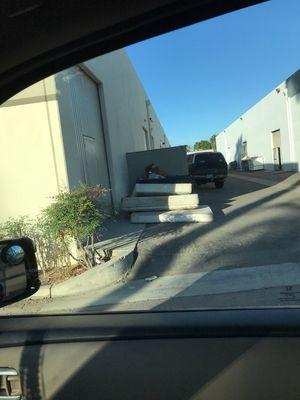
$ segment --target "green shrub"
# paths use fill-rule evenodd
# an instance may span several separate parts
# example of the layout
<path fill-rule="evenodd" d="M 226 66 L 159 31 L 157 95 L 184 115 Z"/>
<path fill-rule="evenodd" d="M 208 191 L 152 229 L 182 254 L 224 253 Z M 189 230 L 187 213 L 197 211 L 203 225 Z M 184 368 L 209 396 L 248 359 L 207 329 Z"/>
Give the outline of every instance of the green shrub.
<path fill-rule="evenodd" d="M 6 221 L 5 222 L 0 224 L 0 236 L 3 238 L 15 238 L 27 236 L 27 234 L 30 228 L 31 222 L 31 220 L 26 216 L 21 216 L 18 218 L 10 218 Z"/>
<path fill-rule="evenodd" d="M 26 236 L 31 238 L 34 242 L 36 247 L 36 253 L 37 261 L 43 275 L 43 280 L 46 284 L 49 279 L 49 272 L 53 269 L 59 269 L 60 274 L 62 277 L 66 275 L 66 271 L 70 268 L 71 260 L 68 248 L 66 244 L 58 240 L 51 232 L 45 218 L 39 217 L 35 219 L 31 219 L 26 216 L 21 216 L 17 218 L 10 218 L 5 222 L 0 225 L 0 239 L 13 239 Z"/>
<path fill-rule="evenodd" d="M 50 272 L 53 270 L 57 270 L 60 279 L 64 279 L 68 277 L 71 266 L 71 258 L 68 246 L 68 243 L 65 242 L 56 237 L 51 231 L 49 227 L 48 222 L 45 218 L 40 216 L 31 224 L 28 235 L 35 243 L 37 250 L 37 257 L 38 263 L 43 273 L 44 280 L 48 281 Z"/>
<path fill-rule="evenodd" d="M 108 191 L 99 185 L 93 187 L 85 186 L 60 193 L 53 197 L 53 203 L 44 210 L 43 214 L 50 233 L 58 240 L 67 243 L 71 257 L 86 268 L 90 268 L 96 264 L 96 252 L 94 248 L 94 242 L 98 229 L 108 215 L 106 208 L 100 200 Z M 72 250 L 72 243 L 75 244 Z"/>
<path fill-rule="evenodd" d="M 53 203 L 42 211 L 41 215 L 35 219 L 31 219 L 26 216 L 21 216 L 17 218 L 10 218 L 5 222 L 0 225 L 0 239 L 12 239 L 25 236 L 29 237 L 34 241 L 37 250 L 36 254 L 38 264 L 43 274 L 43 279 L 44 283 L 49 283 L 50 275 L 54 272 L 57 279 L 62 280 L 71 276 L 74 265 L 72 265 L 72 260 L 79 264 L 85 269 L 90 268 L 96 264 L 96 256 L 98 255 L 94 248 L 94 241 L 99 239 L 99 230 L 104 220 L 109 214 L 101 201 L 101 197 L 108 191 L 100 186 L 90 187 L 84 186 L 79 188 L 64 192 L 59 194 L 53 198 Z"/>

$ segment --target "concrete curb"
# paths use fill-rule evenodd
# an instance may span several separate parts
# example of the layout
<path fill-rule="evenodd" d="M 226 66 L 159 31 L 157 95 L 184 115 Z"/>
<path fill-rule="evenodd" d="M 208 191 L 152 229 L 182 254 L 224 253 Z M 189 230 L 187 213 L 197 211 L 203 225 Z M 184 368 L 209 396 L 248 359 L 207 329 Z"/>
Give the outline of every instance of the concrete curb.
<path fill-rule="evenodd" d="M 36 292 L 31 296 L 29 297 L 32 299 L 46 298 L 50 298 L 51 296 L 51 287 L 54 285 L 42 285 L 44 286 L 40 286 L 40 287 L 37 292 Z"/>
<path fill-rule="evenodd" d="M 134 251 L 131 250 L 116 260 L 112 259 L 103 265 L 100 265 L 89 270 L 78 276 L 71 278 L 64 282 L 51 286 L 50 297 L 53 298 L 64 296 L 69 296 L 81 294 L 96 290 L 101 289 L 118 282 L 129 272 L 134 261 Z"/>
<path fill-rule="evenodd" d="M 31 299 L 54 298 L 87 293 L 91 290 L 95 291 L 96 290 L 101 289 L 118 282 L 130 271 L 134 261 L 134 250 L 130 250 L 130 251 L 121 256 L 116 259 L 112 259 L 106 263 L 95 267 L 79 275 L 69 279 L 64 282 L 57 284 L 41 286 L 39 290 L 30 297 Z"/>
<path fill-rule="evenodd" d="M 50 285 L 41 286 L 39 290 L 29 298 L 33 299 L 52 298 L 71 296 L 88 293 L 92 290 L 97 290 L 102 289 L 118 282 L 129 272 L 135 260 L 135 254 L 137 243 L 143 231 L 142 229 L 134 244 L 128 246 L 124 246 L 124 250 L 118 248 L 118 256 L 103 264 L 95 267 L 77 276 L 71 278 L 62 283 Z"/>

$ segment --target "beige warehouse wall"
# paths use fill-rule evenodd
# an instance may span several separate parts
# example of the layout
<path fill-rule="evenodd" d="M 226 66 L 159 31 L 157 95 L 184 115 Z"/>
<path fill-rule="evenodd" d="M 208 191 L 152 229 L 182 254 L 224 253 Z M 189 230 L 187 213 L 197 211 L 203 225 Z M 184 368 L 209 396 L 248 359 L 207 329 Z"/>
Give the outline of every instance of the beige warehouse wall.
<path fill-rule="evenodd" d="M 170 144 L 168 139 L 164 132 L 164 130 L 156 113 L 151 103 L 151 101 L 148 108 L 149 112 L 149 118 L 150 122 L 149 125 L 150 132 L 153 137 L 154 141 L 154 149 L 162 148 L 166 147 L 170 147 Z M 147 95 L 142 86 L 142 90 L 144 94 L 145 98 L 147 98 Z"/>
<path fill-rule="evenodd" d="M 106 128 L 106 141 L 109 154 L 109 159 L 112 184 L 115 204 L 118 205 L 122 197 L 128 194 L 129 190 L 129 182 L 126 159 L 126 152 L 141 151 L 146 149 L 145 134 L 145 130 L 149 132 L 149 126 L 147 118 L 146 100 L 150 100 L 149 99 L 125 51 L 126 50 L 119 50 L 101 57 L 93 59 L 84 63 L 83 67 L 97 79 L 101 82 L 100 88 L 102 96 L 104 108 L 104 116 Z M 153 136 L 155 148 L 159 148 L 164 141 L 167 147 L 169 144 L 164 131 L 154 110 L 150 102 L 149 113 L 151 118 L 150 125 L 151 133 Z"/>
<path fill-rule="evenodd" d="M 16 217 L 22 215 L 34 216 L 51 201 L 50 197 L 57 193 L 60 187 L 65 187 L 67 183 L 62 146 L 58 108 L 55 98 L 54 83 L 52 77 L 38 83 L 15 96 L 0 107 L 0 145 L 1 149 L 0 166 L 0 185 L 1 189 L 0 206 L 0 220 L 3 221 L 10 217 Z"/>
<path fill-rule="evenodd" d="M 0 163 L 1 173 L 0 178 L 1 192 L 0 205 L 1 209 L 0 221 L 22 215 L 34 216 L 51 201 L 51 197 L 64 188 L 77 186 L 84 181 L 82 173 L 82 161 L 79 156 L 78 149 L 75 137 L 74 117 L 68 87 L 68 78 L 74 69 L 70 69 L 37 83 L 17 94 L 0 107 L 0 138 L 1 154 Z M 149 131 L 149 124 L 155 149 L 169 144 L 155 111 L 150 102 L 149 109 L 150 122 L 148 123 L 146 104 L 148 97 L 125 51 L 120 50 L 84 63 L 83 67 L 99 84 L 99 93 L 102 101 L 105 136 L 108 153 L 108 160 L 114 198 L 114 203 L 117 207 L 122 197 L 128 193 L 128 176 L 126 160 L 126 152 L 146 150 L 145 131 Z"/>
<path fill-rule="evenodd" d="M 126 152 L 146 150 L 145 131 L 149 133 L 149 127 L 153 136 L 154 148 L 170 145 L 151 103 L 148 108 L 150 119 L 148 123 L 146 103 L 148 97 L 125 51 L 119 50 L 100 57 L 95 58 L 80 65 L 81 70 L 94 80 L 98 85 L 103 124 L 104 134 L 106 144 L 108 167 L 109 171 L 114 205 L 118 207 L 122 197 L 128 194 L 129 188 L 129 182 L 126 159 Z M 71 187 L 77 186 L 84 181 L 81 151 L 76 138 L 76 132 L 81 131 L 82 127 L 75 126 L 74 109 L 72 105 L 72 88 L 70 83 L 76 73 L 76 68 L 71 68 L 55 75 L 61 122 L 69 181 Z"/>
<path fill-rule="evenodd" d="M 57 90 L 58 105 L 60 114 L 60 120 L 63 140 L 64 152 L 65 156 L 69 187 L 76 187 L 85 182 L 85 180 L 82 162 L 81 154 L 76 137 L 76 132 L 79 128 L 75 124 L 74 112 L 73 110 L 69 82 L 72 78 L 74 73 L 76 73 L 76 69 L 70 68 L 55 75 L 55 78 Z"/>
<path fill-rule="evenodd" d="M 58 90 L 58 99 L 60 112 L 61 128 L 63 133 L 64 149 L 66 157 L 69 185 L 71 187 L 77 187 L 81 184 L 101 184 L 108 189 L 110 185 L 107 169 L 107 162 L 105 150 L 105 144 L 103 139 L 101 114 L 99 105 L 98 86 L 89 76 L 77 66 L 75 66 L 59 73 L 55 77 Z M 110 192 L 106 198 L 110 205 Z"/>

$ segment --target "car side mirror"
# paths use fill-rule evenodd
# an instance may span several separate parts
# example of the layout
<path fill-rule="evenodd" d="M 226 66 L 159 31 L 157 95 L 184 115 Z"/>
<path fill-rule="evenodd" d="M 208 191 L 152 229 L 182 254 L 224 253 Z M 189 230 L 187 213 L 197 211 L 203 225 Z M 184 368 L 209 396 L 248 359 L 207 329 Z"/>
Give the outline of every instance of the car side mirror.
<path fill-rule="evenodd" d="M 40 286 L 40 282 L 38 278 L 38 269 L 35 254 L 35 248 L 31 239 L 27 238 L 19 238 L 21 239 L 6 240 L 0 241 L 0 307 L 28 297 L 38 290 Z"/>

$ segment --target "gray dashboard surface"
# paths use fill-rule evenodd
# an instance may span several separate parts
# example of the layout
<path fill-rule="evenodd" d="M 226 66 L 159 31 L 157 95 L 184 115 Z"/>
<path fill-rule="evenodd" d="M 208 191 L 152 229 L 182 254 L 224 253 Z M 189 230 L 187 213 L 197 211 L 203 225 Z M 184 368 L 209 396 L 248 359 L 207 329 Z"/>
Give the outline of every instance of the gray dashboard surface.
<path fill-rule="evenodd" d="M 296 309 L 272 309 L 268 310 L 242 310 L 111 314 L 95 315 L 72 315 L 9 317 L 0 317 L 0 367 L 14 368 L 19 372 L 25 400 L 60 399 L 211 399 L 299 399 L 300 387 L 300 345 L 299 330 L 300 312 Z"/>
<path fill-rule="evenodd" d="M 0 349 L 1 364 L 14 368 L 20 373 L 24 396 L 26 400 L 59 399 L 173 399 L 226 399 L 230 400 L 239 399 L 299 399 L 300 387 L 299 373 L 300 369 L 300 338 L 205 338 L 193 339 L 183 338 L 181 339 L 162 339 L 130 340 L 70 343 L 21 346 Z"/>

